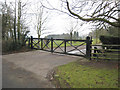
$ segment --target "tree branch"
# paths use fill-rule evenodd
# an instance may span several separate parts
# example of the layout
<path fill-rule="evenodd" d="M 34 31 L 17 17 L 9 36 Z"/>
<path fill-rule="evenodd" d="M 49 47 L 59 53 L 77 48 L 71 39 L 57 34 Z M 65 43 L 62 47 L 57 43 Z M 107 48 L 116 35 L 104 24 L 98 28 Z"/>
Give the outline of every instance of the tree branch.
<path fill-rule="evenodd" d="M 93 17 L 89 18 L 84 18 L 77 14 L 71 11 L 70 7 L 69 6 L 69 2 L 66 0 L 67 4 L 67 8 L 70 14 L 72 14 L 74 16 L 78 17 L 80 20 L 90 22 L 91 21 L 95 22 L 93 21 L 99 21 L 104 22 L 112 26 L 116 27 L 120 27 L 120 22 L 111 22 L 108 20 L 104 18 Z"/>

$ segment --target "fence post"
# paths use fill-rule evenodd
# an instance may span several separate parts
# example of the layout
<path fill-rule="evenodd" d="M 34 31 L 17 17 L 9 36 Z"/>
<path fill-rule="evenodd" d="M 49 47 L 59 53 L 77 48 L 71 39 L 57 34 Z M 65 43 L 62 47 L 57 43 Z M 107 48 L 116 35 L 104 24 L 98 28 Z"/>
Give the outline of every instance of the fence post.
<path fill-rule="evenodd" d="M 28 40 L 28 46 L 30 49 L 30 38 L 28 38 L 29 42 Z"/>
<path fill-rule="evenodd" d="M 92 49 L 91 51 L 92 47 L 92 37 L 91 35 L 90 42 L 90 59 L 91 61 L 92 53 Z"/>
<path fill-rule="evenodd" d="M 97 50 L 96 49 L 98 48 L 94 47 L 94 52 L 93 56 L 96 57 L 97 55 L 96 56 Z"/>
<path fill-rule="evenodd" d="M 51 38 L 51 51 L 53 54 L 53 38 Z"/>
<path fill-rule="evenodd" d="M 64 40 L 64 53 L 66 53 L 66 40 Z"/>
<path fill-rule="evenodd" d="M 90 37 L 88 35 L 86 38 L 86 56 L 90 61 L 91 59 L 91 43 L 92 45 Z"/>
<path fill-rule="evenodd" d="M 31 49 L 33 49 L 33 36 L 31 36 Z"/>
<path fill-rule="evenodd" d="M 41 48 L 43 51 L 43 39 L 41 37 Z"/>

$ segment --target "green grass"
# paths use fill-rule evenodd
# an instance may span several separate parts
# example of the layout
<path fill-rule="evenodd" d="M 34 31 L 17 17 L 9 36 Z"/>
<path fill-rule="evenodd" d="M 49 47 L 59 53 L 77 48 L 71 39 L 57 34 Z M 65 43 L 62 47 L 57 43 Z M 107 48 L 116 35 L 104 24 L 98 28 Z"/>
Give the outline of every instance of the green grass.
<path fill-rule="evenodd" d="M 118 71 L 117 69 L 113 69 L 99 68 L 95 68 L 87 66 L 80 65 L 77 63 L 75 62 L 74 62 L 64 65 L 58 67 L 56 73 L 55 77 L 56 81 L 59 81 L 61 87 L 64 88 L 68 87 L 75 88 L 118 88 Z"/>
<path fill-rule="evenodd" d="M 79 41 L 76 42 L 72 41 L 72 45 L 75 46 L 77 46 L 83 43 L 85 42 L 77 42 Z M 55 40 L 55 41 L 58 45 L 62 43 L 62 41 L 59 41 Z M 69 43 L 71 43 L 70 40 L 68 44 L 67 42 L 66 45 L 67 46 L 71 46 Z M 54 47 L 58 47 L 57 46 L 54 42 L 53 45 Z M 64 43 L 60 46 L 63 47 L 64 47 Z M 85 44 L 84 43 L 84 45 L 85 45 Z"/>
<path fill-rule="evenodd" d="M 91 39 L 93 40 L 92 44 L 95 45 L 101 43 L 100 40 L 95 38 L 96 39 Z"/>

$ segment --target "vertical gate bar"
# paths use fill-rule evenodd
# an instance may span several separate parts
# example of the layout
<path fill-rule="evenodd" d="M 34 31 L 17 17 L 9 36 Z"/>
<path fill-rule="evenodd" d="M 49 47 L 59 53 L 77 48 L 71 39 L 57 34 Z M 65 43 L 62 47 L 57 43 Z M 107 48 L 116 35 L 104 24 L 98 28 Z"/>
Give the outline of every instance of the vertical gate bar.
<path fill-rule="evenodd" d="M 66 40 L 64 40 L 64 53 L 66 53 Z"/>
<path fill-rule="evenodd" d="M 51 51 L 53 54 L 53 38 L 51 38 Z"/>
<path fill-rule="evenodd" d="M 28 48 L 30 48 L 30 38 L 28 38 Z"/>
<path fill-rule="evenodd" d="M 39 37 L 38 39 L 38 49 L 41 49 L 40 43 L 41 39 Z"/>
<path fill-rule="evenodd" d="M 43 51 L 43 39 L 41 37 L 41 48 Z"/>
<path fill-rule="evenodd" d="M 31 49 L 33 49 L 33 36 L 31 36 Z"/>

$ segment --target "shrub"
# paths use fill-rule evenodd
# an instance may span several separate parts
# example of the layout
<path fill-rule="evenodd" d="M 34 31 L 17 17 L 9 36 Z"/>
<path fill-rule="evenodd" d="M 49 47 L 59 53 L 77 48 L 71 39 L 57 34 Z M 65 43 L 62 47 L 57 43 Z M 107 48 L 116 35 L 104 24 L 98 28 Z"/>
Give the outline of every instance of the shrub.
<path fill-rule="evenodd" d="M 120 45 L 120 37 L 117 37 L 113 36 L 115 37 L 111 36 L 100 36 L 100 40 L 102 43 L 102 44 L 115 45 Z M 110 47 L 116 49 L 120 49 L 120 47 Z"/>
<path fill-rule="evenodd" d="M 9 52 L 21 49 L 22 45 L 21 43 L 16 42 L 16 43 L 11 39 L 7 40 L 3 40 L 2 43 L 2 52 Z"/>
<path fill-rule="evenodd" d="M 120 44 L 120 37 L 107 36 L 100 36 L 100 39 L 103 44 Z"/>

